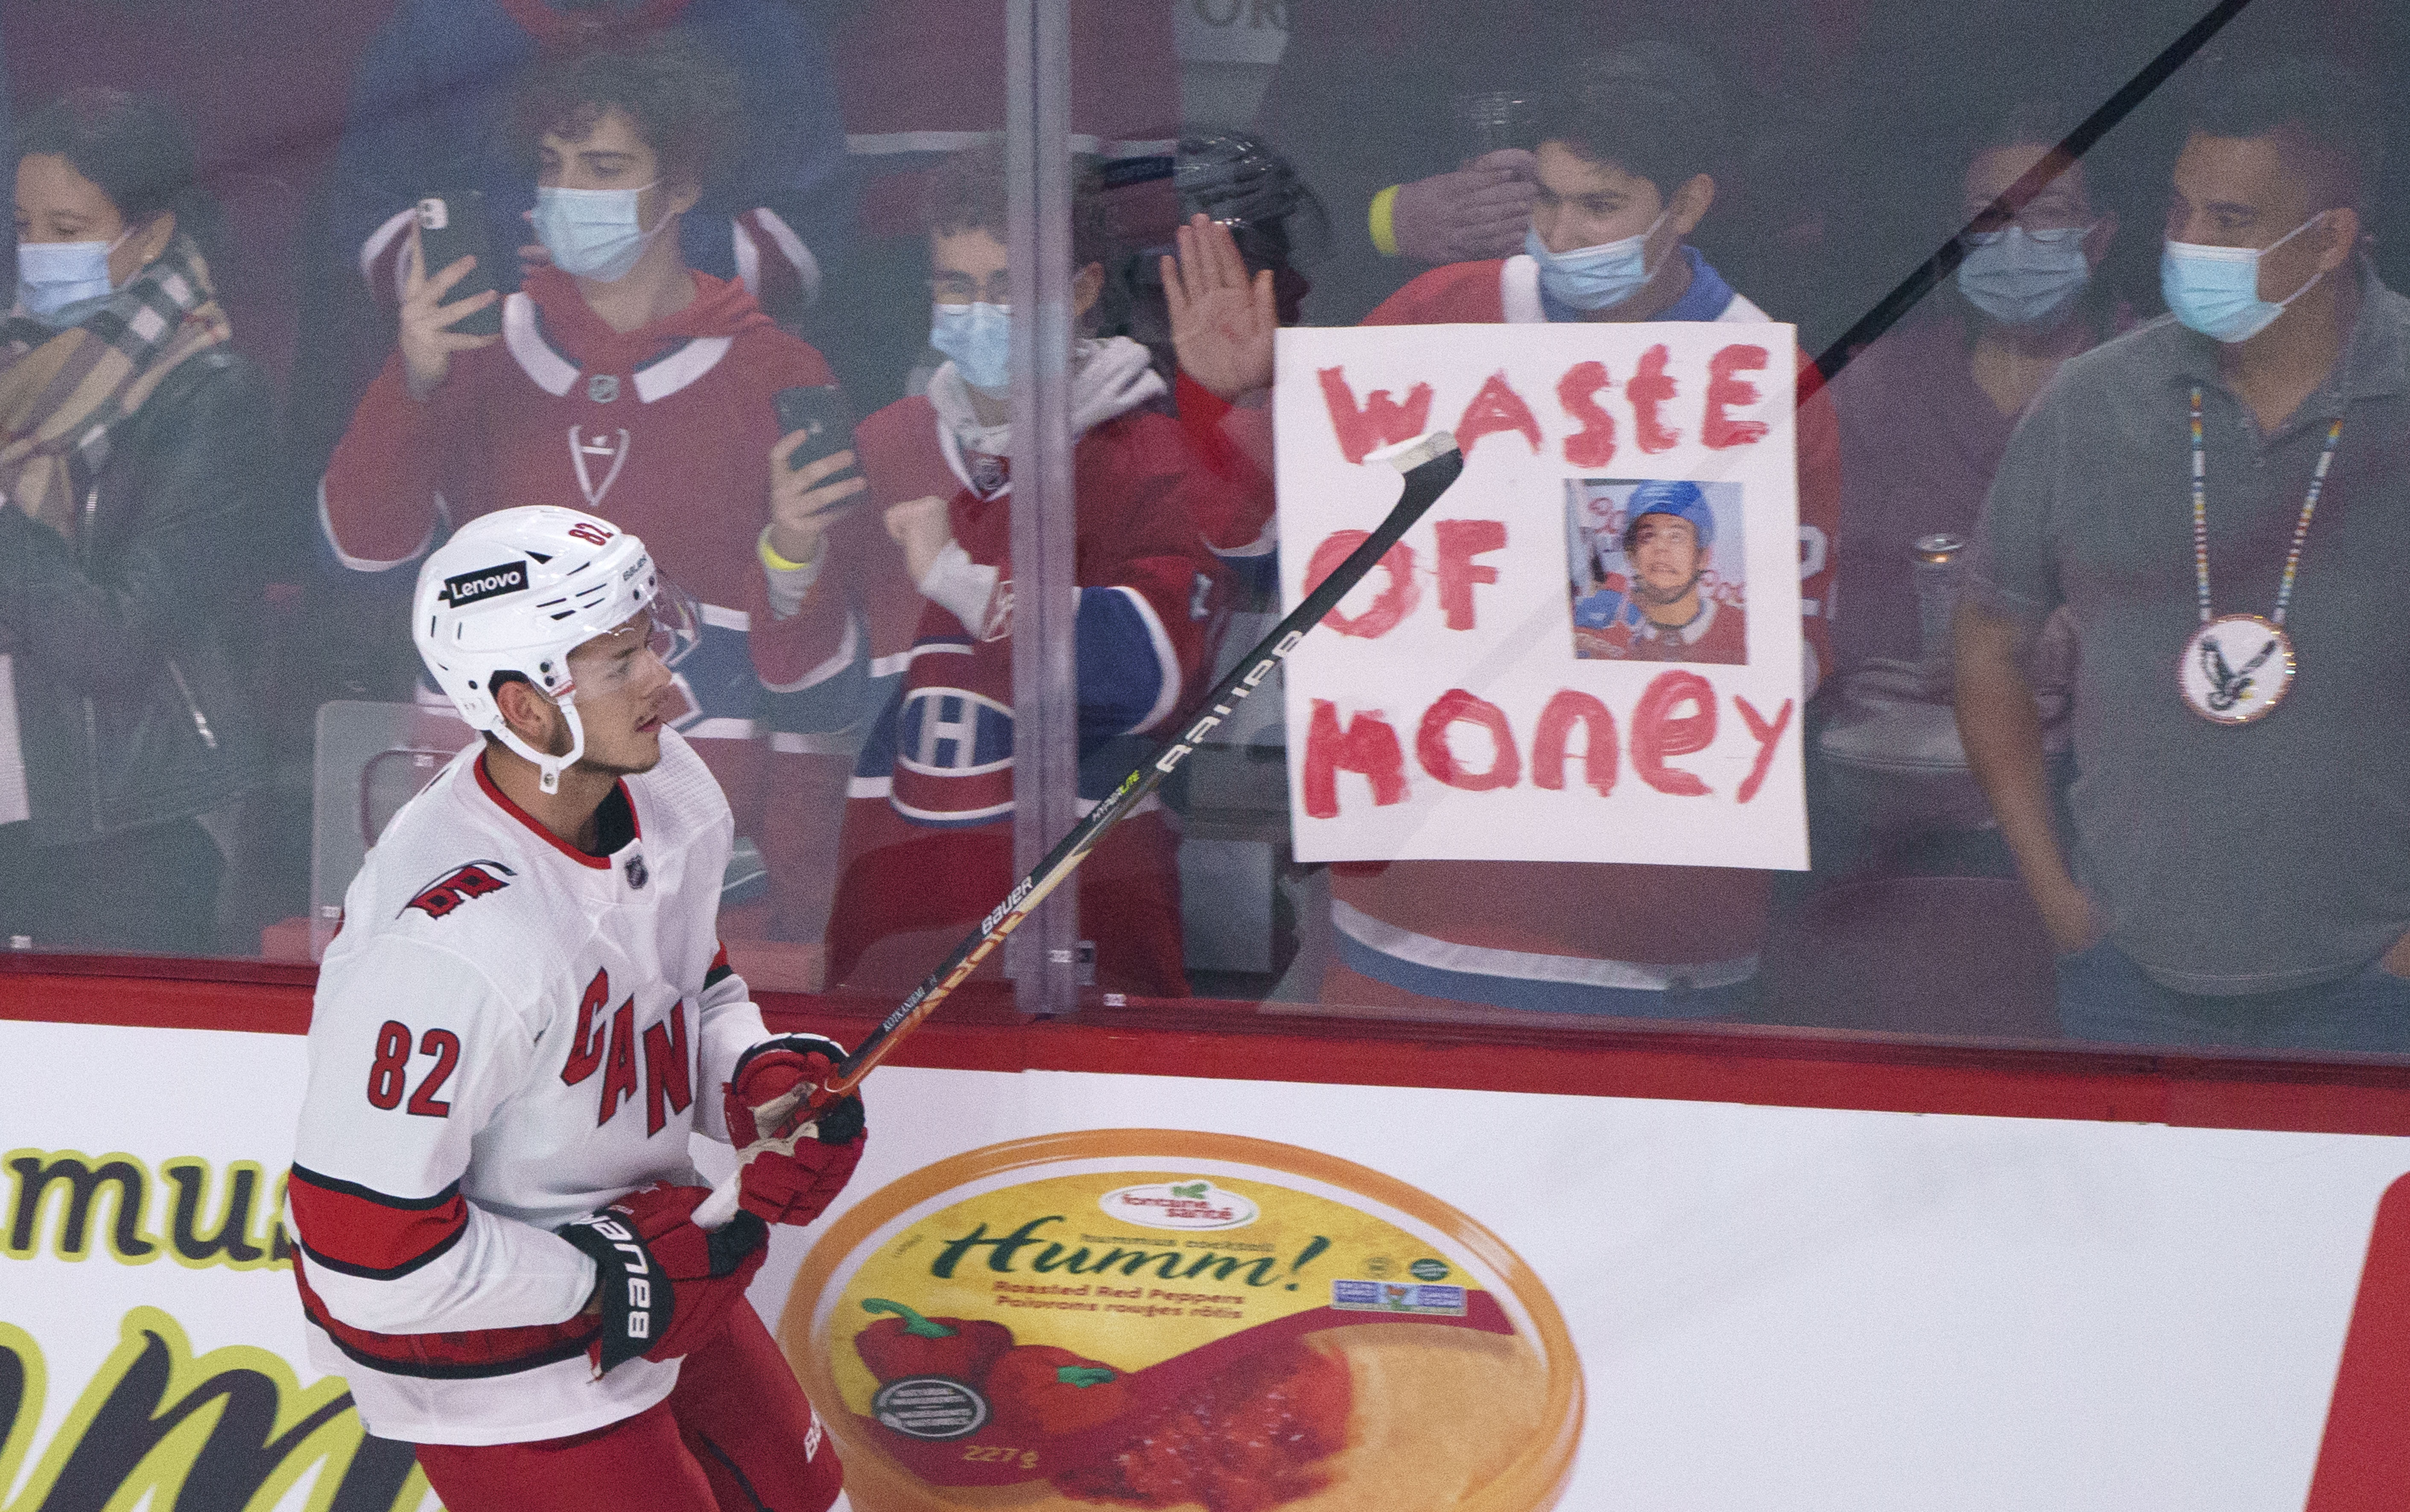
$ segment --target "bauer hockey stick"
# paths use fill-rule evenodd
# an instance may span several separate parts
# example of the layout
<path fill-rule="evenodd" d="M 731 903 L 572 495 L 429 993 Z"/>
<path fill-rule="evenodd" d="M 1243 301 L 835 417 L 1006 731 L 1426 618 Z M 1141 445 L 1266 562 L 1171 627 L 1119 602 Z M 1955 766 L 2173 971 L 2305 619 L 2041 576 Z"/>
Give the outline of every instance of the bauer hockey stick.
<path fill-rule="evenodd" d="M 1320 622 L 1457 480 L 1464 464 L 1451 434 L 1443 429 L 1370 454 L 1367 458 L 1386 460 L 1405 474 L 1401 500 L 1374 530 L 1206 696 L 1200 712 L 1171 744 L 1125 777 L 893 1011 L 844 1058 L 822 1087 L 801 1086 L 756 1110 L 757 1127 L 776 1127 L 807 1096 L 819 1106 L 848 1094 L 980 966 L 981 962 L 1076 868 L 1112 826 L 1129 814 L 1262 684 L 1312 629 Z M 744 1162 L 763 1152 L 788 1153 L 815 1128 L 807 1122 L 785 1137 L 748 1146 L 738 1166 L 694 1212 L 694 1223 L 716 1228 L 735 1214 Z"/>

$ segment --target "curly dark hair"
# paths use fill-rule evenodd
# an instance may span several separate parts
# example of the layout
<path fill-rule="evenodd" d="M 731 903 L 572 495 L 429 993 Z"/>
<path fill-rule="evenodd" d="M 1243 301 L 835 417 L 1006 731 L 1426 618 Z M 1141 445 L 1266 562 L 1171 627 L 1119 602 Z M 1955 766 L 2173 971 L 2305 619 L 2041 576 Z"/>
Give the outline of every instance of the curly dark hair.
<path fill-rule="evenodd" d="M 733 71 L 715 56 L 680 36 L 661 36 L 631 44 L 609 45 L 554 55 L 537 63 L 521 84 L 515 109 L 515 135 L 531 172 L 541 137 L 550 132 L 573 142 L 585 139 L 603 114 L 616 108 L 632 118 L 640 138 L 657 154 L 664 180 L 711 188 L 719 183 L 733 159 L 740 121 L 739 85 Z"/>

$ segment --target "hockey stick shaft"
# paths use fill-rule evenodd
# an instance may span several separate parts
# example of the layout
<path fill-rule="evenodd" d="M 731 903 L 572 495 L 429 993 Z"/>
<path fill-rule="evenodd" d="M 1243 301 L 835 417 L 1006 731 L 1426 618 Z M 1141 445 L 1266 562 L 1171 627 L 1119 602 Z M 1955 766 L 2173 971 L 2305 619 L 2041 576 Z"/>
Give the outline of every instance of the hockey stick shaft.
<path fill-rule="evenodd" d="M 1197 744 L 1258 691 L 1299 643 L 1364 578 L 1405 532 L 1426 514 L 1460 474 L 1464 461 L 1448 433 L 1439 430 L 1386 450 L 1405 472 L 1400 501 L 1363 542 L 1259 642 L 1205 698 L 1200 711 L 1171 744 L 1125 777 L 946 958 L 846 1056 L 813 1101 L 823 1104 L 849 1093 L 980 966 L 982 961 L 1080 865 L 1113 824 L 1128 815 L 1193 753 Z M 741 1165 L 693 1215 L 699 1225 L 713 1228 L 733 1214 Z"/>
<path fill-rule="evenodd" d="M 1170 745 L 1130 773 L 1028 873 L 970 935 L 846 1057 L 825 1086 L 830 1096 L 849 1093 L 999 945 L 1081 863 L 1114 824 L 1129 814 L 1185 760 L 1208 733 L 1231 717 L 1236 706 L 1256 691 L 1301 639 L 1355 588 L 1460 474 L 1464 460 L 1445 432 L 1435 432 L 1398 448 L 1403 460 L 1431 452 L 1406 471 L 1401 498 L 1375 530 L 1256 645 L 1204 699 L 1200 712 Z"/>

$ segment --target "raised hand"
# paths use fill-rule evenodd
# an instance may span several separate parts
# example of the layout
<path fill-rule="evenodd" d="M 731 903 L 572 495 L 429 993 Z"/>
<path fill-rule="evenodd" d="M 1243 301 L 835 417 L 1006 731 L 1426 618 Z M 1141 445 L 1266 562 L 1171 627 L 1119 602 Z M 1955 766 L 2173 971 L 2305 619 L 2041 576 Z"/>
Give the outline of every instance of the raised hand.
<path fill-rule="evenodd" d="M 426 273 L 424 256 L 414 226 L 399 316 L 400 350 L 407 390 L 414 400 L 425 400 L 445 381 L 454 353 L 488 347 L 500 340 L 500 335 L 471 335 L 450 329 L 457 321 L 494 303 L 501 297 L 491 288 L 466 298 L 444 304 L 443 297 L 476 266 L 474 255 L 463 255 L 429 278 Z"/>
<path fill-rule="evenodd" d="M 1160 260 L 1174 346 L 1181 367 L 1197 382 L 1226 401 L 1270 386 L 1273 380 L 1274 334 L 1278 327 L 1272 272 L 1266 269 L 1250 277 L 1229 229 L 1200 212 L 1177 230 L 1177 256 Z"/>
<path fill-rule="evenodd" d="M 1421 261 L 1441 264 L 1503 256 L 1520 249 L 1535 197 L 1535 160 L 1528 151 L 1510 147 L 1483 154 L 1456 170 L 1401 186 L 1393 203 L 1392 228 L 1401 254 Z"/>

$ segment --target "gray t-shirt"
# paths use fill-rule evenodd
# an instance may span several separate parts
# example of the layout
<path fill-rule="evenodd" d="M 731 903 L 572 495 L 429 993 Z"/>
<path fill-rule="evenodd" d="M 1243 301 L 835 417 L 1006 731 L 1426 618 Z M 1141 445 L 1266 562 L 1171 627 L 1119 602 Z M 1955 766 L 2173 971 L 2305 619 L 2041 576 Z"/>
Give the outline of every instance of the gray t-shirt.
<path fill-rule="evenodd" d="M 2060 604 L 2070 606 L 2081 647 L 2073 718 L 2077 878 L 2107 913 L 2110 938 L 2160 983 L 2181 991 L 2225 996 L 2277 991 L 2342 977 L 2363 967 L 2410 927 L 2410 302 L 2363 271 L 2362 309 L 2336 371 L 2277 431 L 2263 437 L 2248 409 L 2219 382 L 2215 344 L 2166 317 L 2069 362 L 2016 431 L 1987 501 L 1968 585 L 1980 603 L 2037 623 Z M 2330 421 L 2340 413 L 2345 429 L 2303 549 L 2287 622 L 2300 670 L 2285 701 L 2255 724 L 2217 727 L 2189 711 L 2176 689 L 2179 656 L 2199 623 L 2191 534 L 2189 392 L 2202 387 L 2213 612 L 2272 614 L 2290 538 Z"/>

